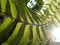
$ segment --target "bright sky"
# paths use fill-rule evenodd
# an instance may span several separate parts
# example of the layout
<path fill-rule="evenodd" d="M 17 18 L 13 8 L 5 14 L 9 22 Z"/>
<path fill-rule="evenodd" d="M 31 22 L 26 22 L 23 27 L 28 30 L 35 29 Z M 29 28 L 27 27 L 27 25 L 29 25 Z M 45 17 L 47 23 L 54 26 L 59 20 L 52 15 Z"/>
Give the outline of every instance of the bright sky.
<path fill-rule="evenodd" d="M 27 5 L 29 8 L 33 8 L 36 4 L 37 2 L 34 1 L 36 0 L 30 0 L 27 4 Z M 32 2 L 31 3 L 31 1 L 32 1 Z"/>
<path fill-rule="evenodd" d="M 60 27 L 57 28 L 58 27 L 53 28 L 52 34 L 53 40 L 53 41 L 58 42 L 60 42 Z"/>

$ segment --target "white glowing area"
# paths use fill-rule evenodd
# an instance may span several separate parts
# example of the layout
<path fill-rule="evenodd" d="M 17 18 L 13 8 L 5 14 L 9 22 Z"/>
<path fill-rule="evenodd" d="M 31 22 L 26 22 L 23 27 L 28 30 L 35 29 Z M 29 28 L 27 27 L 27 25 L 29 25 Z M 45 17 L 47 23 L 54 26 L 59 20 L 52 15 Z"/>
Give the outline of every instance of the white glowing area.
<path fill-rule="evenodd" d="M 58 42 L 60 42 L 60 28 L 57 28 L 55 27 L 52 32 L 53 37 L 53 41 Z"/>

